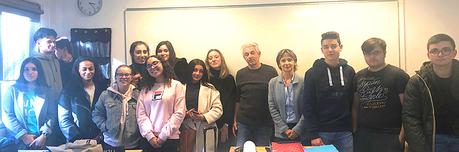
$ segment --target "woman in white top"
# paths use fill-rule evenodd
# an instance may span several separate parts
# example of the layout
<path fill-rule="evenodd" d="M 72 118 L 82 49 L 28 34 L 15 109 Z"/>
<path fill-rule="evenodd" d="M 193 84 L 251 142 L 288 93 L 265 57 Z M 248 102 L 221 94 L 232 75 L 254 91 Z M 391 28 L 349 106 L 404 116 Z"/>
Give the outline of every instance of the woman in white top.
<path fill-rule="evenodd" d="M 209 84 L 208 72 L 205 63 L 199 59 L 195 59 L 190 61 L 188 70 L 192 72 L 187 76 L 191 76 L 191 81 L 186 84 L 186 89 L 185 94 L 187 110 L 184 122 L 182 126 L 185 132 L 182 136 L 183 141 L 181 147 L 185 147 L 185 149 L 180 151 L 193 151 L 199 152 L 204 150 L 204 147 L 208 151 L 216 151 L 215 147 L 216 141 L 214 133 L 216 132 L 209 131 L 204 135 L 204 130 L 206 128 L 214 127 L 216 131 L 216 121 L 222 116 L 223 112 L 222 105 L 220 101 L 220 94 L 213 85 Z M 204 136 L 206 137 L 206 148 L 204 145 Z"/>

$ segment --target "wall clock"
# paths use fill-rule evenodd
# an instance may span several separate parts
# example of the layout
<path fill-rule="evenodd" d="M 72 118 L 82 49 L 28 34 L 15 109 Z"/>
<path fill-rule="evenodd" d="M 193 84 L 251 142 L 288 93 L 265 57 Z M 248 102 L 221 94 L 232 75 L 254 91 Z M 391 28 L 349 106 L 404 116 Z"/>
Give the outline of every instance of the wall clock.
<path fill-rule="evenodd" d="M 81 13 L 85 15 L 90 16 L 94 15 L 100 11 L 102 7 L 102 0 L 78 0 L 78 8 Z"/>

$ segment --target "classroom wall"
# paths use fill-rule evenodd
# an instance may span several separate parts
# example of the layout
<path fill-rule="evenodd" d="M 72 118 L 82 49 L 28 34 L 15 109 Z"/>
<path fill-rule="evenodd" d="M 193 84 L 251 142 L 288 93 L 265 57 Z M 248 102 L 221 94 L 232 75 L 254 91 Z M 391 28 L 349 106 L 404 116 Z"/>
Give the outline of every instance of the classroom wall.
<path fill-rule="evenodd" d="M 126 8 L 172 7 L 187 6 L 229 5 L 254 4 L 259 4 L 287 2 L 303 2 L 308 1 L 280 0 L 223 0 L 215 1 L 197 0 L 193 1 L 173 0 L 104 0 L 103 8 L 98 14 L 89 17 L 82 14 L 77 10 L 77 0 L 28 0 L 41 4 L 45 13 L 41 18 L 41 24 L 46 27 L 54 28 L 61 35 L 69 36 L 70 28 L 103 28 L 105 27 L 112 28 L 112 59 L 113 67 L 123 63 L 125 55 L 124 49 L 123 12 Z M 404 69 L 411 75 L 419 68 L 422 62 L 427 60 L 426 51 L 426 41 L 432 35 L 438 33 L 446 33 L 450 35 L 459 42 L 459 30 L 454 29 L 459 26 L 459 21 L 454 14 L 459 14 L 459 10 L 455 8 L 459 5 L 459 1 L 455 0 L 399 0 L 401 14 L 400 19 L 401 30 L 400 47 L 402 51 L 400 68 Z M 354 60 L 362 60 L 361 54 L 356 54 L 346 58 L 351 62 Z M 275 60 L 274 58 L 269 60 Z"/>

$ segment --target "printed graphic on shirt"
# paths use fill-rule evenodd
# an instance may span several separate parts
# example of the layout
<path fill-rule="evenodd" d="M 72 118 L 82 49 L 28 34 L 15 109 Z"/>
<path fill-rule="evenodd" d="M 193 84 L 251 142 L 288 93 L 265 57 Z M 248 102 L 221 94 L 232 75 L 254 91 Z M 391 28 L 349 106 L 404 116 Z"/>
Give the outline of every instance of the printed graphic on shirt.
<path fill-rule="evenodd" d="M 157 101 L 162 99 L 162 97 L 163 91 L 154 91 L 152 99 L 154 100 L 152 101 Z"/>
<path fill-rule="evenodd" d="M 381 79 L 369 78 L 364 79 L 366 78 L 360 80 L 360 82 L 357 87 L 357 91 L 360 96 L 360 104 L 362 109 L 379 109 L 387 107 L 387 101 L 388 97 L 387 96 L 388 92 L 388 88 L 383 88 L 383 83 Z"/>

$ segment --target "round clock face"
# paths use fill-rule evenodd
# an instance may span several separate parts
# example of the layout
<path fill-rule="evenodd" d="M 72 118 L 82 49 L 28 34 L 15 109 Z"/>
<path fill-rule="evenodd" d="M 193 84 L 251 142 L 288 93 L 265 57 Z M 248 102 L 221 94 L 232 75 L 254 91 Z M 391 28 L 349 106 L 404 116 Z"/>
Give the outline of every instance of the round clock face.
<path fill-rule="evenodd" d="M 102 7 L 102 0 L 78 0 L 78 8 L 84 15 L 91 16 L 99 12 Z"/>

